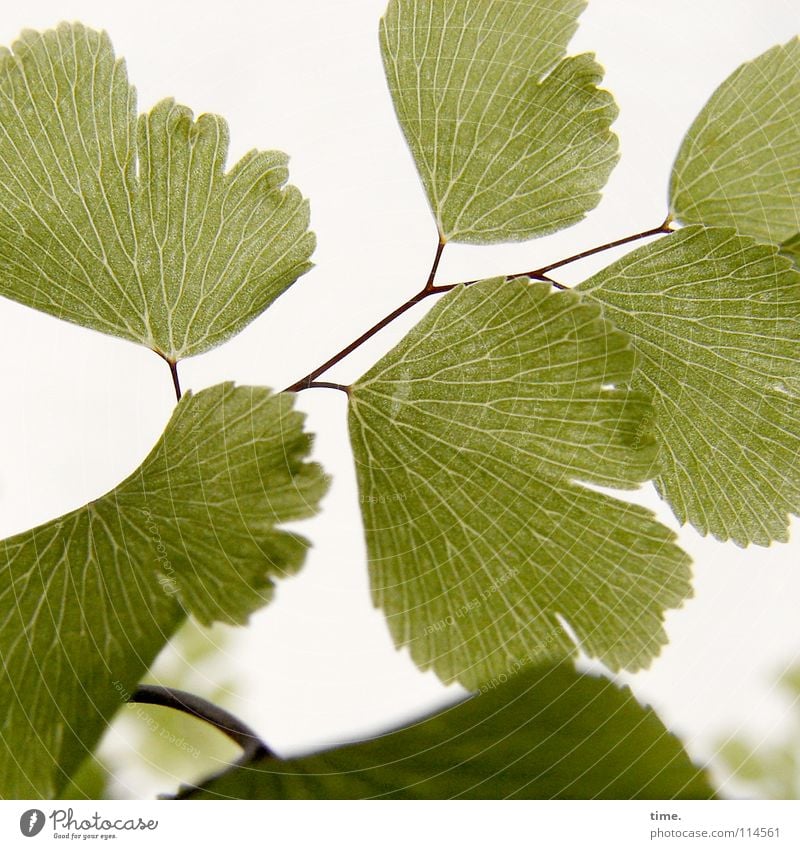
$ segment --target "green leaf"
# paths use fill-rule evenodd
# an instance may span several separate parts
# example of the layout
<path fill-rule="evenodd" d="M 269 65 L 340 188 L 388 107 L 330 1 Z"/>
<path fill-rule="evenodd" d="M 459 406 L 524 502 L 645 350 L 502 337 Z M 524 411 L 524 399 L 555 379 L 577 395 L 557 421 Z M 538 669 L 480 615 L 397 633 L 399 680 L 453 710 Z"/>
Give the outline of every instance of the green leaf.
<path fill-rule="evenodd" d="M 385 736 L 306 757 L 284 761 L 265 759 L 235 770 L 186 795 L 190 798 L 360 799 L 365 798 L 424 799 L 556 799 L 673 799 L 710 798 L 714 795 L 705 773 L 694 766 L 681 746 L 650 709 L 641 708 L 629 692 L 605 680 L 575 673 L 571 668 L 550 666 L 526 673 L 442 713 Z"/>
<path fill-rule="evenodd" d="M 683 223 L 732 226 L 742 233 L 778 244 L 800 231 L 800 39 L 795 38 L 785 45 L 774 47 L 755 59 L 740 66 L 716 91 L 696 119 L 684 140 L 673 169 L 670 189 L 672 214 Z"/>
<path fill-rule="evenodd" d="M 616 669 L 645 667 L 666 640 L 662 625 L 663 613 L 690 595 L 688 558 L 673 542 L 675 536 L 647 511 L 586 487 L 584 483 L 630 488 L 649 477 L 657 449 L 650 432 L 651 405 L 645 395 L 615 386 L 629 382 L 635 360 L 627 337 L 600 318 L 600 309 L 570 292 L 554 294 L 547 284 L 495 279 L 456 289 L 444 297 L 404 340 L 351 388 L 350 425 L 375 603 L 384 609 L 396 644 L 407 645 L 417 665 L 433 668 L 444 681 L 458 680 L 472 688 L 506 673 L 517 664 L 561 658 L 579 647 Z"/>
<path fill-rule="evenodd" d="M 277 152 L 251 152 L 225 174 L 229 130 L 218 116 L 203 115 L 194 123 L 189 109 L 164 100 L 137 122 L 135 91 L 128 83 L 124 62 L 116 60 L 108 36 L 75 24 L 62 24 L 55 31 L 25 33 L 0 59 L 0 294 L 69 321 L 143 344 L 173 361 L 200 353 L 226 340 L 259 314 L 308 269 L 315 238 L 308 231 L 308 205 L 294 187 L 285 187 L 287 156 Z"/>
<path fill-rule="evenodd" d="M 414 157 L 443 241 L 491 243 L 526 239 L 558 230 L 580 221 L 599 202 L 600 192 L 617 160 L 617 140 L 609 128 L 618 113 L 611 94 L 597 88 L 603 71 L 590 54 L 564 58 L 586 0 L 390 0 L 380 33 L 384 65 L 397 116 Z"/>
<path fill-rule="evenodd" d="M 632 252 L 578 287 L 603 305 L 605 316 L 634 337 L 641 364 L 633 385 L 653 395 L 656 408 L 656 428 L 664 447 L 657 487 L 682 522 L 690 521 L 699 531 L 742 545 L 788 539 L 788 514 L 800 513 L 800 276 L 774 246 L 759 243 L 728 228 L 688 227 Z"/>
<path fill-rule="evenodd" d="M 109 798 L 109 786 L 111 775 L 103 764 L 89 755 L 76 770 L 67 784 L 59 793 L 58 800 L 100 800 Z"/>
<path fill-rule="evenodd" d="M 237 624 L 271 597 L 273 579 L 295 572 L 301 566 L 307 544 L 301 537 L 276 529 L 278 524 L 312 514 L 327 484 L 318 466 L 305 462 L 311 444 L 289 395 L 271 395 L 268 390 L 223 384 L 193 395 L 187 394 L 177 407 L 161 439 L 137 471 L 110 493 L 63 517 L 4 541 L 0 558 L 0 598 L 4 612 L 0 621 L 1 691 L 5 696 L 0 718 L 0 796 L 7 798 L 51 797 L 62 788 L 156 656 L 189 613 L 205 624 L 215 620 Z"/>

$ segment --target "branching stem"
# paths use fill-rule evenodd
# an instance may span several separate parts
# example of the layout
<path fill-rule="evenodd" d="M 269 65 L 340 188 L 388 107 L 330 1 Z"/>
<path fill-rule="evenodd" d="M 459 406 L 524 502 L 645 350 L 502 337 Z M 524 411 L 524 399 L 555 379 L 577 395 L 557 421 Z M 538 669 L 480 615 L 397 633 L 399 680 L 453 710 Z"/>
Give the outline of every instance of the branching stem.
<path fill-rule="evenodd" d="M 435 285 L 436 274 L 446 242 L 440 238 L 432 266 L 425 287 L 391 312 L 346 346 L 304 377 L 285 389 L 284 392 L 298 392 L 311 388 L 337 388 L 349 394 L 349 387 L 315 380 L 321 375 L 345 358 L 418 303 L 431 296 L 446 293 L 460 286 L 469 286 L 480 281 L 476 279 L 459 283 L 440 285 Z M 663 223 L 658 226 L 591 248 L 534 270 L 506 275 L 505 279 L 509 281 L 526 277 L 551 283 L 557 289 L 563 290 L 569 288 L 547 276 L 549 272 L 599 253 L 636 241 L 653 236 L 672 232 L 672 217 L 667 217 Z"/>
<path fill-rule="evenodd" d="M 347 346 L 304 377 L 283 391 L 290 392 L 297 392 L 311 388 L 338 388 L 349 394 L 350 388 L 342 385 L 316 381 L 318 377 L 358 348 L 381 330 L 428 296 L 437 292 L 437 288 L 434 284 L 436 275 L 446 242 L 440 238 L 426 283 L 422 290 L 394 310 L 366 331 Z"/>
<path fill-rule="evenodd" d="M 423 291 L 425 292 L 429 292 L 435 289 L 434 283 L 436 275 L 446 242 L 442 237 L 440 237 L 435 254 L 431 269 Z"/>

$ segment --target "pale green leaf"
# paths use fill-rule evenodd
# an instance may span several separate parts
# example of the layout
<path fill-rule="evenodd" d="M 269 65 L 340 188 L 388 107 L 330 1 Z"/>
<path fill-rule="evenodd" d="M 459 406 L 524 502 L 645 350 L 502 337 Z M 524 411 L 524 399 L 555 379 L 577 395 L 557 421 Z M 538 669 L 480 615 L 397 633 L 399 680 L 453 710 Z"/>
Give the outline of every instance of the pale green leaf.
<path fill-rule="evenodd" d="M 287 761 L 265 759 L 242 767 L 185 794 L 188 798 L 311 799 L 391 798 L 396 799 L 691 799 L 714 797 L 706 773 L 694 766 L 676 738 L 668 732 L 652 710 L 641 707 L 626 689 L 620 689 L 606 680 L 578 674 L 566 667 L 547 666 L 522 674 L 455 707 L 377 739 Z"/>
<path fill-rule="evenodd" d="M 673 169 L 670 191 L 672 215 L 684 223 L 731 226 L 743 233 L 778 244 L 800 231 L 800 39 L 796 38 L 785 45 L 774 47 L 755 59 L 740 66 L 716 91 L 696 119 L 684 140 Z"/>
<path fill-rule="evenodd" d="M 609 128 L 618 113 L 611 94 L 597 88 L 603 71 L 590 54 L 564 58 L 586 0 L 391 0 L 379 31 L 386 75 L 400 124 L 415 160 L 442 237 L 445 241 L 489 243 L 526 239 L 558 230 L 581 220 L 599 202 L 601 190 L 617 160 L 617 140 Z"/>
<path fill-rule="evenodd" d="M 228 132 L 223 119 L 204 114 L 194 123 L 189 109 L 164 100 L 137 121 L 135 91 L 128 83 L 124 62 L 115 59 L 109 37 L 76 24 L 61 24 L 57 30 L 24 33 L 13 50 L 0 56 L 0 294 L 64 319 L 146 345 L 173 361 L 194 355 L 223 342 L 252 320 L 308 269 L 315 238 L 308 231 L 308 205 L 294 187 L 286 187 L 287 157 L 279 152 L 250 152 L 225 174 Z"/>
<path fill-rule="evenodd" d="M 308 544 L 301 537 L 277 529 L 278 524 L 312 514 L 327 484 L 318 466 L 304 461 L 311 444 L 289 395 L 271 395 L 268 390 L 223 384 L 193 395 L 187 394 L 177 407 L 161 439 L 139 469 L 110 493 L 63 517 L 4 541 L 0 553 L 0 654 L 2 658 L 0 726 L 0 797 L 49 797 L 62 788 L 155 657 L 189 613 L 202 621 L 244 622 L 249 613 L 270 599 L 274 579 L 298 570 Z"/>
<path fill-rule="evenodd" d="M 688 227 L 631 253 L 582 284 L 579 288 L 603 305 L 605 316 L 634 337 L 641 363 L 633 385 L 653 395 L 656 411 L 655 423 L 663 448 L 658 487 L 681 521 L 690 521 L 699 531 L 743 545 L 787 539 L 788 515 L 800 513 L 800 275 L 773 245 L 760 244 L 727 228 Z"/>
<path fill-rule="evenodd" d="M 374 600 L 385 612 L 396 643 L 407 646 L 419 667 L 432 667 L 444 681 L 458 680 L 472 687 L 507 673 L 517 665 L 563 657 L 576 649 L 571 630 L 583 650 L 614 668 L 646 666 L 665 641 L 662 616 L 690 594 L 688 557 L 674 545 L 674 536 L 646 510 L 584 486 L 583 482 L 629 488 L 649 477 L 657 449 L 650 432 L 651 405 L 645 395 L 615 386 L 629 382 L 635 360 L 627 337 L 600 318 L 600 309 L 570 292 L 554 294 L 546 283 L 490 280 L 445 295 L 407 337 L 352 388 L 350 420 Z"/>

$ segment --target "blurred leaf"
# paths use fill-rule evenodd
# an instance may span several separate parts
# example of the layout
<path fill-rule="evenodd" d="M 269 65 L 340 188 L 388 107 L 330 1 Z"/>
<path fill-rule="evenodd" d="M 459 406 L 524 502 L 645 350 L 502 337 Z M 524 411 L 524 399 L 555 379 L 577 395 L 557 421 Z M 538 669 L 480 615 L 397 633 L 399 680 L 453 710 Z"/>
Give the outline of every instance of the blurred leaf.
<path fill-rule="evenodd" d="M 800 232 L 792 237 L 783 242 L 781 246 L 781 252 L 792 260 L 796 268 L 800 269 Z"/>
<path fill-rule="evenodd" d="M 729 795 L 760 799 L 800 799 L 800 709 L 800 665 L 785 671 L 779 680 L 780 687 L 792 698 L 793 714 L 788 730 L 780 737 L 771 736 L 768 743 L 763 737 L 752 740 L 747 739 L 743 736 L 730 736 L 720 740 L 715 760 L 717 767 L 726 775 L 720 783 L 723 790 Z"/>
<path fill-rule="evenodd" d="M 108 791 L 109 771 L 106 765 L 100 760 L 92 755 L 88 755 L 74 773 L 64 789 L 57 795 L 60 800 L 99 800 L 108 798 Z"/>
<path fill-rule="evenodd" d="M 138 703 L 129 705 L 117 715 L 119 734 L 131 741 L 131 748 L 136 750 L 138 769 L 145 765 L 151 774 L 154 789 L 150 794 L 173 791 L 180 782 L 195 782 L 219 771 L 220 765 L 236 760 L 241 754 L 239 747 L 217 729 L 184 713 L 172 709 Z M 230 677 L 230 655 L 236 653 L 236 646 L 230 644 L 231 629 L 218 623 L 211 628 L 201 627 L 190 618 L 165 648 L 142 682 L 185 690 L 203 697 L 223 708 L 238 684 Z"/>
<path fill-rule="evenodd" d="M 234 770 L 187 795 L 191 798 L 306 799 L 362 799 L 366 798 L 461 799 L 685 799 L 714 797 L 705 773 L 694 766 L 676 738 L 667 731 L 651 709 L 642 708 L 628 692 L 607 681 L 576 673 L 572 668 L 554 666 L 528 672 L 444 712 L 373 740 L 287 761 L 265 759 Z"/>
<path fill-rule="evenodd" d="M 787 670 L 780 679 L 780 686 L 791 695 L 800 698 L 800 665 Z"/>

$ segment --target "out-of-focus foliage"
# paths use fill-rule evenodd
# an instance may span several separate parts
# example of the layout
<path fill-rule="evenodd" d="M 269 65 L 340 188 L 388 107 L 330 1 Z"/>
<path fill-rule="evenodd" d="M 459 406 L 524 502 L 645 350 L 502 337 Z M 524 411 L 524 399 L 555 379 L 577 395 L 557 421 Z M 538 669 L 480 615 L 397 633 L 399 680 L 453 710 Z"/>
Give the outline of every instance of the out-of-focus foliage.
<path fill-rule="evenodd" d="M 791 699 L 793 710 L 791 725 L 783 741 L 759 745 L 751 739 L 733 736 L 720 741 L 716 764 L 725 775 L 721 783 L 724 795 L 742 796 L 761 799 L 800 799 L 800 664 L 786 672 L 779 681 L 781 691 Z"/>
<path fill-rule="evenodd" d="M 157 706 L 130 704 L 123 709 L 111 725 L 96 755 L 86 759 L 60 798 L 67 799 L 131 798 L 142 795 L 138 789 L 147 787 L 149 795 L 176 789 L 181 782 L 195 783 L 216 772 L 240 754 L 237 746 L 213 727 L 179 712 Z M 222 707 L 230 703 L 235 683 L 225 665 L 225 657 L 232 644 L 231 633 L 225 626 L 202 627 L 189 619 L 159 658 L 143 683 L 167 685 L 199 694 Z"/>

